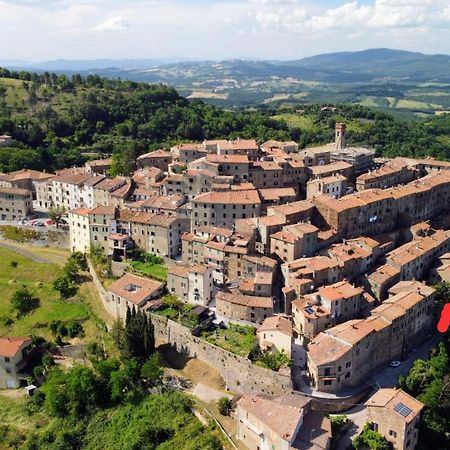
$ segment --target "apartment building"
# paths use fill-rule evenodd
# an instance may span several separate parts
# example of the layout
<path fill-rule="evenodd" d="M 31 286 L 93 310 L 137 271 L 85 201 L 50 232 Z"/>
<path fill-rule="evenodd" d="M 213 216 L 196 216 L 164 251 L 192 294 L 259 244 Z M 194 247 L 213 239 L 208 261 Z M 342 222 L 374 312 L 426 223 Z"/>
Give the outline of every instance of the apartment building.
<path fill-rule="evenodd" d="M 110 304 L 110 308 L 114 310 L 117 318 L 125 320 L 127 308 L 135 308 L 145 311 L 147 307 L 151 306 L 153 300 L 160 298 L 163 293 L 165 284 L 149 278 L 140 277 L 130 273 L 126 273 L 123 277 L 114 282 L 109 286 L 107 300 Z"/>
<path fill-rule="evenodd" d="M 191 228 L 194 232 L 201 226 L 213 226 L 222 228 L 233 229 L 235 220 L 259 216 L 261 201 L 256 190 L 249 190 L 247 191 L 238 191 L 210 192 L 198 195 L 192 201 Z"/>
<path fill-rule="evenodd" d="M 0 389 L 15 389 L 27 384 L 27 378 L 29 374 L 24 374 L 21 371 L 32 346 L 32 339 L 29 337 L 0 337 Z"/>
<path fill-rule="evenodd" d="M 89 221 L 89 215 L 90 209 L 86 208 L 77 208 L 68 212 L 69 224 L 69 237 L 70 247 L 72 252 L 78 251 L 84 253 L 89 252 L 91 245 L 91 239 Z"/>
<path fill-rule="evenodd" d="M 373 430 L 381 434 L 392 444 L 393 448 L 400 450 L 413 450 L 417 447 L 421 416 L 421 413 L 425 405 L 416 399 L 400 389 L 388 388 L 381 388 L 365 403 L 368 413 L 368 420 Z"/>
<path fill-rule="evenodd" d="M 450 250 L 450 231 L 438 230 L 434 234 L 409 242 L 387 254 L 386 263 L 390 266 L 399 271 L 399 276 L 400 280 L 407 280 L 412 279 L 423 280 L 428 273 L 430 268 L 440 256 L 446 253 Z"/>
<path fill-rule="evenodd" d="M 356 184 L 356 190 L 359 191 L 376 188 L 380 188 L 384 189 L 396 186 L 402 184 L 406 184 L 414 180 L 419 172 L 411 168 L 406 164 L 396 164 L 392 162 L 389 162 L 377 169 L 361 175 L 357 177 Z"/>
<path fill-rule="evenodd" d="M 379 267 L 374 271 L 366 276 L 367 281 L 370 287 L 370 291 L 380 302 L 386 299 L 388 294 L 388 290 L 393 286 L 400 281 L 400 270 L 388 264 L 386 264 Z"/>
<path fill-rule="evenodd" d="M 121 212 L 119 220 L 120 226 L 129 229 L 129 234 L 136 246 L 148 252 L 162 256 L 174 258 L 181 253 L 182 245 L 182 236 L 189 230 L 190 222 L 187 217 L 174 216 L 161 213 L 146 213 L 140 212 L 132 215 Z"/>
<path fill-rule="evenodd" d="M 128 183 L 124 177 L 116 177 L 111 179 L 109 178 L 105 178 L 95 185 L 93 186 L 94 206 L 114 206 L 111 196 L 113 193 L 119 190 L 124 187 Z"/>
<path fill-rule="evenodd" d="M 205 147 L 201 144 L 197 144 L 183 143 L 185 144 L 180 144 L 171 148 L 171 152 L 174 156 L 179 162 L 179 163 L 187 165 L 194 161 L 206 156 L 208 152 Z"/>
<path fill-rule="evenodd" d="M 18 221 L 26 219 L 33 211 L 32 191 L 31 190 L 15 188 L 0 187 L 0 220 L 5 221 Z"/>
<path fill-rule="evenodd" d="M 277 398 L 258 397 L 245 395 L 238 400 L 236 413 L 238 426 L 237 437 L 249 450 L 276 449 L 290 450 L 299 449 L 306 449 L 329 450 L 331 443 L 331 421 L 321 413 L 312 410 L 310 400 L 298 394 L 286 394 Z"/>
<path fill-rule="evenodd" d="M 163 149 L 159 149 L 139 156 L 136 161 L 137 169 L 140 169 L 154 167 L 159 169 L 164 172 L 167 172 L 169 167 L 173 160 L 173 154 L 168 151 Z"/>
<path fill-rule="evenodd" d="M 283 169 L 277 162 L 268 160 L 262 160 L 257 162 L 253 162 L 250 167 L 248 180 L 253 183 L 254 187 L 258 189 L 269 188 L 284 187 L 283 173 Z"/>
<path fill-rule="evenodd" d="M 270 238 L 270 249 L 272 254 L 276 254 L 283 262 L 292 262 L 303 257 L 308 257 L 314 254 L 317 249 L 318 235 L 319 229 L 310 223 L 297 223 L 299 224 L 284 226 L 282 230 L 271 235 Z"/>
<path fill-rule="evenodd" d="M 433 329 L 434 321 L 432 313 L 434 292 L 430 295 L 430 288 L 421 284 L 413 290 L 404 290 L 386 300 L 383 304 L 372 310 L 370 318 L 351 320 L 326 330 L 318 335 L 308 344 L 307 359 L 308 370 L 316 388 L 322 391 L 335 393 L 347 388 L 356 386 L 365 380 L 377 368 L 387 365 L 389 361 L 405 359 L 410 352 L 428 338 Z"/>
<path fill-rule="evenodd" d="M 345 281 L 319 288 L 317 292 L 313 294 L 308 294 L 292 302 L 292 313 L 295 330 L 301 338 L 304 343 L 307 343 L 320 333 L 328 328 L 350 320 L 363 317 L 367 310 L 367 304 L 363 289 L 352 285 Z"/>
<path fill-rule="evenodd" d="M 168 279 L 167 288 L 170 294 L 177 296 L 183 302 L 197 305 L 206 306 L 213 300 L 213 272 L 212 268 L 205 265 L 186 266 L 178 265 L 173 265 L 169 268 L 168 275 Z"/>
<path fill-rule="evenodd" d="M 427 220 L 449 209 L 450 193 L 450 171 L 445 170 L 428 176 L 405 185 L 383 190 L 379 189 L 372 189 L 359 192 L 337 199 L 326 196 L 317 197 L 314 200 L 320 219 L 335 230 L 343 237 L 353 237 L 386 233 L 402 226 Z"/>

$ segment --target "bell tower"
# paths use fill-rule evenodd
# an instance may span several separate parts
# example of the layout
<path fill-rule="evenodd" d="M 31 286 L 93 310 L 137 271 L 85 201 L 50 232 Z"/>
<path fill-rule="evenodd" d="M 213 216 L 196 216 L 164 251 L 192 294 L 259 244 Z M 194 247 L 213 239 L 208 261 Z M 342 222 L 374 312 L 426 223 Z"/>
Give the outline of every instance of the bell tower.
<path fill-rule="evenodd" d="M 335 130 L 335 145 L 336 149 L 342 149 L 346 147 L 346 124 L 344 123 L 336 123 Z"/>

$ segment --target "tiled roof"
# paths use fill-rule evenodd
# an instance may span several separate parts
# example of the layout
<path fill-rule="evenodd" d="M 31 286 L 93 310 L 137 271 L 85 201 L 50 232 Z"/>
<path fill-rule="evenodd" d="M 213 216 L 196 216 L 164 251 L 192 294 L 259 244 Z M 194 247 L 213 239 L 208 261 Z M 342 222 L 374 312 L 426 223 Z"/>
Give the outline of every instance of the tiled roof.
<path fill-rule="evenodd" d="M 30 337 L 0 337 L 0 355 L 4 357 L 14 357 L 17 353 L 22 345 L 29 342 L 31 343 L 32 341 Z"/>
<path fill-rule="evenodd" d="M 136 305 L 140 305 L 144 301 L 154 295 L 158 290 L 162 288 L 164 284 L 158 281 L 148 278 L 141 277 L 128 273 L 109 286 L 108 291 L 123 298 Z M 130 291 L 127 287 L 131 287 Z"/>
<path fill-rule="evenodd" d="M 264 297 L 250 296 L 242 294 L 235 292 L 229 292 L 219 291 L 216 296 L 217 300 L 248 307 L 262 308 L 273 309 L 273 299 L 270 297 Z"/>
<path fill-rule="evenodd" d="M 236 204 L 240 205 L 244 204 L 255 205 L 259 205 L 261 201 L 258 194 L 256 190 L 250 190 L 248 191 L 236 191 L 214 192 L 209 192 L 201 194 L 197 196 L 193 199 L 193 203 L 210 204 Z"/>
<path fill-rule="evenodd" d="M 278 331 L 289 336 L 293 336 L 293 325 L 291 320 L 282 316 L 276 316 L 272 317 L 266 318 L 259 328 L 258 327 L 257 332 L 274 331 Z"/>
<path fill-rule="evenodd" d="M 254 416 L 263 423 L 284 440 L 289 442 L 293 440 L 300 421 L 303 415 L 303 409 L 284 404 L 277 403 L 269 399 L 258 397 L 245 395 L 238 400 L 237 405 L 245 411 Z"/>
<path fill-rule="evenodd" d="M 381 388 L 364 404 L 368 407 L 384 408 L 389 410 L 399 418 L 403 419 L 405 422 L 410 423 L 421 411 L 424 407 L 424 404 L 400 389 L 390 388 Z M 402 409 L 402 414 L 400 412 L 399 403 L 407 407 L 406 409 Z"/>

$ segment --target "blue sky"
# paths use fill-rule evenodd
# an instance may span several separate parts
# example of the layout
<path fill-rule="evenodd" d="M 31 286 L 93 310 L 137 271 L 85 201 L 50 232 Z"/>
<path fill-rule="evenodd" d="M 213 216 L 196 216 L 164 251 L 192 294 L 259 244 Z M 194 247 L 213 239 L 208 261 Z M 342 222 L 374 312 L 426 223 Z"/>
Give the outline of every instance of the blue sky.
<path fill-rule="evenodd" d="M 182 0 L 0 0 L 0 58 L 36 61 L 59 58 L 72 59 L 115 58 L 146 58 L 179 57 L 191 59 L 259 58 L 268 59 L 295 59 L 320 53 L 381 47 L 398 48 L 429 53 L 450 53 L 450 0 Z"/>

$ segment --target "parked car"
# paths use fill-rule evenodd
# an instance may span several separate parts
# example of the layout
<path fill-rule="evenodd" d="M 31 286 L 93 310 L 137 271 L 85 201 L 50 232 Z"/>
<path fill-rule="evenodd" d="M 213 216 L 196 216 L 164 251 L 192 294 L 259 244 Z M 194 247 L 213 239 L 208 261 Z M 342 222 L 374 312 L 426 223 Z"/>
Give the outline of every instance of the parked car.
<path fill-rule="evenodd" d="M 400 366 L 401 364 L 401 362 L 396 360 L 392 361 L 388 364 L 392 367 L 395 368 Z"/>

